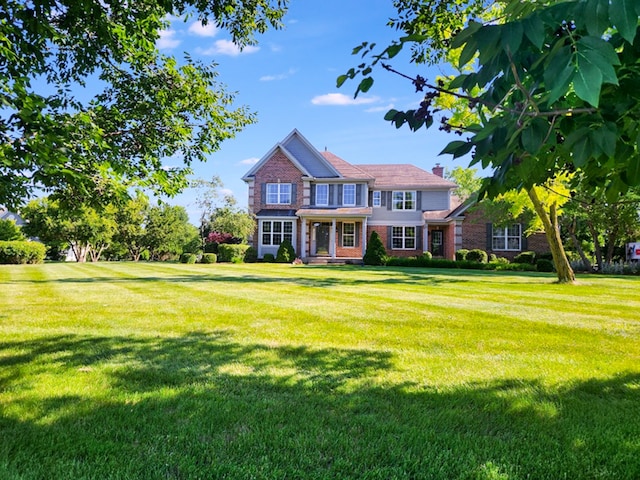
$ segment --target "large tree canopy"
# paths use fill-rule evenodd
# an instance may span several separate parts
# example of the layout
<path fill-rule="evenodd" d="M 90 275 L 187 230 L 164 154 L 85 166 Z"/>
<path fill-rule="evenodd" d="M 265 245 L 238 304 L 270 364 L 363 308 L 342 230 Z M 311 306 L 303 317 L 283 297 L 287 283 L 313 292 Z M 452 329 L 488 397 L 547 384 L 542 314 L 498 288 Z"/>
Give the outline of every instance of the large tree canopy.
<path fill-rule="evenodd" d="M 233 108 L 234 99 L 216 79 L 215 65 L 204 65 L 187 58 L 179 66 L 173 58 L 161 55 L 154 45 L 160 30 L 167 25 L 167 15 L 192 15 L 205 22 L 210 21 L 229 31 L 240 47 L 255 42 L 254 33 L 279 26 L 288 0 L 256 0 L 248 3 L 231 0 L 140 0 L 133 2 L 114 0 L 0 0 L 0 203 L 15 206 L 38 190 L 67 192 L 64 199 L 84 202 L 117 195 L 132 186 L 144 186 L 170 195 L 183 187 L 191 162 L 202 159 L 255 118 L 246 108 Z M 168 170 L 162 166 L 162 157 L 177 156 L 184 159 L 183 167 Z"/>

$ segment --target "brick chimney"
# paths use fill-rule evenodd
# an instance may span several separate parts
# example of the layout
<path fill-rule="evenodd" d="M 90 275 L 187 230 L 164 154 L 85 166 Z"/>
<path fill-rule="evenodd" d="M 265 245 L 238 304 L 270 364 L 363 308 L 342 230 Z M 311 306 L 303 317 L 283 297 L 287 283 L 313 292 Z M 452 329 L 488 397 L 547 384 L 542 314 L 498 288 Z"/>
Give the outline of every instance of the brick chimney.
<path fill-rule="evenodd" d="M 443 177 L 444 171 L 444 167 L 440 166 L 440 164 L 438 163 L 436 163 L 435 167 L 432 168 L 432 170 L 433 174 L 439 176 L 439 177 Z"/>

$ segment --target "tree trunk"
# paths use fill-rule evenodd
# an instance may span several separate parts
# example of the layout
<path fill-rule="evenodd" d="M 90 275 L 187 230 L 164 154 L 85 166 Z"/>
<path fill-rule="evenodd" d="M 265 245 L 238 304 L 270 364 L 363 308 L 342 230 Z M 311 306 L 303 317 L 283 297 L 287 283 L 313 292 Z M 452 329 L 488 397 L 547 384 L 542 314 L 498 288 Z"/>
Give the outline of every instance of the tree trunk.
<path fill-rule="evenodd" d="M 604 264 L 603 259 L 602 249 L 599 240 L 599 234 L 591 220 L 588 220 L 587 223 L 589 230 L 593 240 L 594 246 L 594 251 L 596 258 L 596 262 L 598 266 L 598 271 L 602 270 Z"/>
<path fill-rule="evenodd" d="M 558 226 L 557 209 L 556 203 L 551 204 L 549 208 L 549 212 L 546 211 L 545 206 L 540 199 L 536 191 L 535 186 L 528 190 L 528 193 L 533 205 L 543 224 L 546 236 L 556 268 L 559 283 L 575 283 L 575 276 L 567 257 L 561 240 Z"/>

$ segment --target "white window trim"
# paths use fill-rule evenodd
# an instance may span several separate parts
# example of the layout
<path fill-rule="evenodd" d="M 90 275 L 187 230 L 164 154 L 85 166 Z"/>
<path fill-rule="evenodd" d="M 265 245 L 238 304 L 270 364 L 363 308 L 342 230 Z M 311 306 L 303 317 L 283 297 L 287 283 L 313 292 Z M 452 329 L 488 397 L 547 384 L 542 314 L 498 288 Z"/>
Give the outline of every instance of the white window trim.
<path fill-rule="evenodd" d="M 380 191 L 373 191 L 372 194 L 372 207 L 377 208 L 381 207 L 381 196 L 382 192 Z"/>
<path fill-rule="evenodd" d="M 391 199 L 392 205 L 392 211 L 404 211 L 408 212 L 416 210 L 417 196 L 417 191 L 392 191 Z M 410 209 L 404 208 L 404 206 L 407 200 L 406 199 L 407 193 L 412 194 L 412 198 L 413 208 Z M 402 193 L 402 202 L 403 208 L 396 208 L 396 204 L 395 197 L 397 193 Z"/>
<path fill-rule="evenodd" d="M 345 248 L 356 248 L 356 223 L 354 222 L 343 222 L 342 227 L 342 246 Z M 352 225 L 353 227 L 353 233 L 348 233 L 350 234 L 345 233 L 345 225 Z M 353 245 L 345 245 L 345 238 L 352 238 L 353 240 Z"/>
<path fill-rule="evenodd" d="M 409 225 L 405 226 L 392 226 L 392 233 L 391 244 L 392 250 L 415 250 L 417 247 L 417 236 L 418 228 L 413 225 Z M 393 240 L 398 238 L 402 238 L 402 247 L 395 247 Z M 393 233 L 395 228 L 402 228 L 402 236 L 394 236 Z M 409 227 L 414 229 L 413 237 L 407 236 L 406 231 Z M 409 239 L 413 239 L 413 247 L 407 247 L 405 242 Z"/>
<path fill-rule="evenodd" d="M 357 189 L 356 184 L 343 184 L 342 189 L 343 187 L 342 198 L 342 205 L 345 206 L 355 206 L 357 201 Z M 353 187 L 353 203 L 346 203 L 345 199 L 346 197 L 345 193 L 346 187 Z"/>
<path fill-rule="evenodd" d="M 315 205 L 318 206 L 328 206 L 329 204 L 329 185 L 327 184 L 317 184 L 316 187 Z M 327 190 L 326 191 L 326 203 L 320 203 L 318 200 L 319 196 L 318 195 L 318 187 L 322 187 Z"/>
<path fill-rule="evenodd" d="M 492 225 L 492 249 L 495 251 L 522 251 L 522 224 L 512 224 L 504 227 L 496 227 Z M 517 225 L 519 233 L 518 235 L 509 235 L 508 232 L 509 228 Z M 504 248 L 494 248 L 495 239 L 500 238 L 504 243 Z M 518 243 L 518 248 L 509 248 L 509 239 L 516 239 L 517 237 Z M 501 235 L 496 235 L 496 230 L 501 229 Z"/>
<path fill-rule="evenodd" d="M 286 222 L 291 222 L 292 227 L 291 238 L 291 243 L 295 245 L 296 233 L 296 220 L 288 218 L 264 218 L 259 221 L 260 228 L 259 229 L 259 247 L 277 247 L 281 244 L 278 244 L 273 243 L 273 222 L 282 222 L 282 229 L 279 234 L 283 237 L 281 241 L 285 239 L 284 224 Z M 265 233 L 269 233 L 272 242 L 267 244 L 263 242 L 263 236 Z M 264 232 L 264 226 L 265 222 L 270 222 L 272 228 L 271 232 Z"/>
<path fill-rule="evenodd" d="M 266 203 L 269 205 L 290 205 L 292 202 L 292 188 L 290 183 L 267 183 L 266 188 Z M 277 187 L 275 195 L 276 195 L 276 202 L 270 202 L 269 200 L 270 194 L 269 190 L 272 185 Z M 288 186 L 288 191 L 287 193 L 288 197 L 288 201 L 283 201 L 284 192 L 282 186 Z"/>

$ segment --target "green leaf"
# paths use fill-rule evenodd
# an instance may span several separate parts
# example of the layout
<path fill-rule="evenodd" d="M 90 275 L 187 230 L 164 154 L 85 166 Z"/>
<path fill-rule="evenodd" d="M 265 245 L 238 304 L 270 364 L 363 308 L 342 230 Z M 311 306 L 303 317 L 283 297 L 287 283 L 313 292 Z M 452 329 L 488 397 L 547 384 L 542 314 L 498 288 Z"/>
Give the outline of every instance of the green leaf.
<path fill-rule="evenodd" d="M 579 168 L 584 166 L 589 158 L 591 153 L 591 144 L 589 136 L 585 135 L 580 138 L 573 146 L 572 154 L 573 164 Z"/>
<path fill-rule="evenodd" d="M 340 88 L 349 77 L 346 75 L 340 75 L 337 79 L 337 88 Z"/>
<path fill-rule="evenodd" d="M 614 0 L 609 7 L 609 17 L 610 21 L 617 29 L 621 36 L 631 44 L 634 42 L 638 24 L 638 15 L 640 15 L 640 4 L 635 0 Z"/>
<path fill-rule="evenodd" d="M 473 20 L 469 22 L 467 27 L 454 37 L 451 43 L 451 48 L 455 49 L 463 46 L 472 35 L 482 28 L 482 24 Z"/>
<path fill-rule="evenodd" d="M 486 63 L 499 52 L 497 45 L 500 39 L 502 30 L 500 26 L 494 25 L 490 25 L 482 28 L 474 38 L 476 41 L 479 53 L 479 57 L 480 63 Z"/>
<path fill-rule="evenodd" d="M 552 103 L 565 94 L 569 87 L 574 70 L 573 64 L 571 63 L 572 55 L 570 47 L 566 46 L 556 51 L 551 58 L 546 69 L 544 71 L 543 78 L 548 89 L 551 92 L 549 102 Z"/>
<path fill-rule="evenodd" d="M 586 28 L 590 35 L 599 36 L 603 34 L 609 26 L 609 0 L 587 0 L 587 1 L 584 7 L 584 20 Z M 618 0 L 614 0 L 615 4 Z"/>
<path fill-rule="evenodd" d="M 470 38 L 468 42 L 465 45 L 460 55 L 458 65 L 459 69 L 463 67 L 473 59 L 476 53 L 477 49 L 477 43 L 474 38 Z"/>
<path fill-rule="evenodd" d="M 395 109 L 391 109 L 385 114 L 384 119 L 386 121 L 392 121 L 399 112 L 399 111 Z"/>
<path fill-rule="evenodd" d="M 537 14 L 524 19 L 523 22 L 524 31 L 525 35 L 528 39 L 535 47 L 540 48 L 543 46 L 545 38 L 544 24 Z"/>
<path fill-rule="evenodd" d="M 510 54 L 517 52 L 522 42 L 524 32 L 522 23 L 519 22 L 512 21 L 502 25 L 502 35 L 501 41 L 503 49 Z"/>
<path fill-rule="evenodd" d="M 576 44 L 576 55 L 578 58 L 578 62 L 583 61 L 587 61 L 595 66 L 601 71 L 603 78 L 603 82 L 609 83 L 617 85 L 618 83 L 616 72 L 613 65 L 619 65 L 619 60 L 612 46 L 607 42 L 599 38 L 593 37 L 582 37 Z"/>
<path fill-rule="evenodd" d="M 365 93 L 369 91 L 375 80 L 371 77 L 365 77 L 360 83 L 358 87 L 358 91 Z"/>
<path fill-rule="evenodd" d="M 469 152 L 473 147 L 473 142 L 461 141 L 451 141 L 438 155 L 447 154 L 452 154 L 454 159 L 463 156 Z"/>
<path fill-rule="evenodd" d="M 581 61 L 576 67 L 576 71 L 573 79 L 574 89 L 577 96 L 595 107 L 598 107 L 601 88 L 603 80 L 603 75 L 599 68 L 589 61 Z"/>
<path fill-rule="evenodd" d="M 393 58 L 402 50 L 403 46 L 402 44 L 393 44 L 388 47 L 385 51 L 389 59 Z"/>
<path fill-rule="evenodd" d="M 598 147 L 599 151 L 607 157 L 614 157 L 616 150 L 616 145 L 618 137 L 617 129 L 615 123 L 611 122 L 606 122 L 601 128 L 591 131 L 590 136 L 594 145 Z"/>
<path fill-rule="evenodd" d="M 543 145 L 543 143 L 549 132 L 549 122 L 537 116 L 529 124 L 527 128 L 523 130 L 521 137 L 521 141 L 523 149 L 532 155 L 536 155 Z"/>

